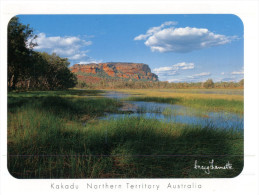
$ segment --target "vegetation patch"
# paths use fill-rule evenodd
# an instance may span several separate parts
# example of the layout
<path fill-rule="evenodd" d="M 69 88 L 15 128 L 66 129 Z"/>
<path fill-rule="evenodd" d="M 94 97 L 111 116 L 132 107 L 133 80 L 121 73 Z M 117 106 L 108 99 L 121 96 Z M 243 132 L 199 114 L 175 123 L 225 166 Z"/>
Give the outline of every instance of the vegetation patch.
<path fill-rule="evenodd" d="M 225 111 L 242 114 L 244 110 L 243 103 L 242 101 L 234 100 L 213 99 L 198 99 L 192 98 L 194 99 L 187 98 L 189 99 L 183 98 L 176 98 L 156 97 L 130 97 L 126 100 L 137 101 L 157 102 L 161 103 L 178 104 L 196 108 L 204 110 L 213 111 Z"/>
<path fill-rule="evenodd" d="M 198 126 L 190 126 L 177 124 L 163 123 L 156 120 L 150 120 L 142 118 L 128 118 L 121 120 L 113 120 L 100 123 L 89 124 L 84 127 L 77 123 L 69 126 L 64 124 L 63 120 L 54 115 L 47 114 L 44 112 L 38 113 L 34 110 L 28 110 L 17 114 L 12 118 L 17 120 L 15 124 L 11 121 L 9 123 L 8 167 L 11 174 L 18 178 L 103 178 L 107 177 L 112 178 L 154 178 L 205 177 L 232 177 L 236 176 L 241 172 L 243 165 L 243 135 L 239 133 L 217 129 L 212 127 L 202 128 Z M 194 164 L 196 160 L 201 164 L 207 164 L 213 159 L 217 165 L 223 166 L 228 162 L 232 163 L 234 169 L 230 170 L 211 171 L 208 175 L 202 170 L 195 169 Z"/>

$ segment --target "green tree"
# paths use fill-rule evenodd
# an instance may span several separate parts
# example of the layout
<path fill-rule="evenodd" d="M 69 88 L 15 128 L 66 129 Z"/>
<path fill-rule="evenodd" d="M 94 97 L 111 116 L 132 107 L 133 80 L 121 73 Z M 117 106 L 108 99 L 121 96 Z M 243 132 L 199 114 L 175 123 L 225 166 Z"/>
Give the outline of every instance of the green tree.
<path fill-rule="evenodd" d="M 43 52 L 44 53 L 37 52 L 37 59 L 38 57 L 36 64 L 39 65 L 39 70 L 42 72 L 38 74 L 41 76 L 42 84 L 44 84 L 45 88 L 50 89 L 48 90 L 61 89 L 65 89 L 73 87 L 77 84 L 77 79 L 75 75 L 70 71 L 68 67 L 70 63 L 69 63 L 67 58 L 62 58 L 58 56 L 54 53 L 51 55 L 47 54 L 49 53 Z"/>
<path fill-rule="evenodd" d="M 8 85 L 9 89 L 15 89 L 17 84 L 19 80 L 24 80 L 27 78 L 30 71 L 31 65 L 31 60 L 32 50 L 35 45 L 33 41 L 36 37 L 37 36 L 33 35 L 33 30 L 28 26 L 30 25 L 24 25 L 20 23 L 18 17 L 13 17 L 10 21 L 8 25 Z"/>
<path fill-rule="evenodd" d="M 203 83 L 203 87 L 208 88 L 214 88 L 214 83 L 212 79 L 209 79 Z"/>
<path fill-rule="evenodd" d="M 244 79 L 240 80 L 238 84 L 243 87 L 244 85 Z"/>

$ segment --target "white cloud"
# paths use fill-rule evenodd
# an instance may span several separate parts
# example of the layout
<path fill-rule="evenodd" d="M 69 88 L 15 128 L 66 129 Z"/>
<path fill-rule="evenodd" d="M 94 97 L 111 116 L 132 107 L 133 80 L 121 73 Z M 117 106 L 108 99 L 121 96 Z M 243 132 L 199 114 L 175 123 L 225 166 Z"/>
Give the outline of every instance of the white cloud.
<path fill-rule="evenodd" d="M 165 22 L 159 26 L 157 27 L 153 27 L 149 29 L 146 33 L 147 34 L 142 34 L 134 38 L 134 40 L 144 40 L 148 37 L 153 35 L 155 33 L 159 31 L 163 28 L 167 26 L 172 26 L 177 24 L 177 22 L 173 21 L 169 21 Z"/>
<path fill-rule="evenodd" d="M 187 76 L 188 78 L 193 79 L 198 79 L 204 77 L 209 76 L 212 74 L 209 72 L 201 72 L 203 73 L 196 74 L 189 76 Z"/>
<path fill-rule="evenodd" d="M 102 62 L 102 60 L 95 60 L 91 58 L 88 59 L 90 60 L 85 61 L 81 61 L 77 64 L 89 64 L 93 63 L 97 64 Z"/>
<path fill-rule="evenodd" d="M 194 69 L 194 63 L 190 63 L 183 62 L 179 63 L 172 66 L 178 69 L 186 70 L 190 69 Z"/>
<path fill-rule="evenodd" d="M 154 69 L 154 72 L 158 73 L 163 72 L 174 70 L 175 70 L 174 67 L 162 67 Z"/>
<path fill-rule="evenodd" d="M 69 47 L 74 46 L 72 47 L 78 48 L 83 46 L 87 46 L 92 44 L 92 42 L 83 40 L 78 37 L 68 37 L 70 36 L 64 37 L 57 36 L 55 37 L 47 37 L 45 33 L 39 33 L 37 36 L 36 41 L 38 45 L 38 46 L 35 47 L 35 49 L 43 49 L 57 47 L 55 48 L 65 47 Z"/>
<path fill-rule="evenodd" d="M 233 75 L 243 75 L 244 73 L 244 71 L 234 71 L 230 73 Z"/>
<path fill-rule="evenodd" d="M 179 74 L 179 70 L 184 70 L 193 69 L 194 67 L 194 63 L 190 63 L 182 62 L 181 63 L 173 64 L 175 65 L 164 67 L 156 68 L 152 71 L 155 73 L 159 76 L 161 77 L 166 76 L 170 76 L 174 75 Z"/>
<path fill-rule="evenodd" d="M 229 78 L 224 78 L 219 81 L 226 82 L 235 82 L 237 80 L 235 78 L 231 78 L 227 77 Z"/>
<path fill-rule="evenodd" d="M 219 34 L 214 33 L 205 28 L 196 28 L 190 27 L 178 28 L 172 27 L 176 24 L 166 22 L 159 26 L 150 28 L 146 33 L 147 34 L 142 34 L 134 38 L 134 40 L 146 40 L 145 45 L 151 48 L 152 51 L 165 52 L 189 52 L 195 50 L 211 47 L 219 45 L 223 45 L 231 42 L 232 40 L 238 38 L 235 36 L 231 36 L 231 37 Z"/>
<path fill-rule="evenodd" d="M 36 38 L 34 42 L 38 43 L 36 44 L 38 45 L 34 47 L 35 50 L 48 52 L 49 53 L 55 53 L 60 56 L 68 58 L 70 60 L 78 60 L 86 59 L 90 58 L 85 54 L 89 51 L 87 50 L 82 50 L 83 48 L 92 44 L 92 42 L 91 41 L 87 41 L 78 37 L 74 36 L 70 36 L 60 37 L 62 36 L 47 37 L 45 33 L 39 33 Z"/>
<path fill-rule="evenodd" d="M 70 57 L 69 59 L 72 60 L 77 60 L 81 59 L 85 57 L 87 57 L 87 55 L 83 53 L 82 54 L 78 53 L 80 54 L 76 54 Z"/>
<path fill-rule="evenodd" d="M 231 72 L 231 75 L 244 75 L 244 68 L 243 66 L 240 70 Z"/>

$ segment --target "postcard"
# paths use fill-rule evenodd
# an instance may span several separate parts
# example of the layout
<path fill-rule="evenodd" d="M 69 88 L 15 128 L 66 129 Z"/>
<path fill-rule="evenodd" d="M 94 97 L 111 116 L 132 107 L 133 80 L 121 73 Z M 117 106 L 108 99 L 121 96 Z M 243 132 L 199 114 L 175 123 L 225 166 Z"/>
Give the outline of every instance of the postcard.
<path fill-rule="evenodd" d="M 258 17 L 255 18 L 257 8 L 251 8 L 259 2 L 248 2 L 241 1 L 234 6 L 223 2 L 213 8 L 214 2 L 201 4 L 199 9 L 190 4 L 185 8 L 183 3 L 167 2 L 168 6 L 175 4 L 175 8 L 164 8 L 162 3 L 158 5 L 160 12 L 156 12 L 154 7 L 159 2 L 153 2 L 148 6 L 149 12 L 136 10 L 130 8 L 124 12 L 99 10 L 97 5 L 89 2 L 82 3 L 89 8 L 84 10 L 80 2 L 71 8 L 73 13 L 66 11 L 67 5 L 61 5 L 63 12 L 56 12 L 52 6 L 48 12 L 30 12 L 36 6 L 32 5 L 24 12 L 18 9 L 18 3 L 13 10 L 8 2 L 3 3 L 8 11 L 1 13 L 4 17 L 0 25 L 8 30 L 2 34 L 3 39 L 1 56 L 7 71 L 3 73 L 5 80 L 2 85 L 5 91 L 2 103 L 5 107 L 2 119 L 7 128 L 2 130 L 1 153 L 1 193 L 8 194 L 21 191 L 28 194 L 38 192 L 44 194 L 77 193 L 81 194 L 108 193 L 181 193 L 206 194 L 214 192 L 220 194 L 243 192 L 249 189 L 253 195 L 257 192 L 256 183 L 258 176 L 256 165 L 258 161 L 258 125 L 255 120 L 258 115 L 258 86 L 258 72 L 256 52 L 258 53 L 258 44 L 253 46 L 253 40 L 258 40 Z M 237 8 L 247 5 L 245 12 Z M 44 3 L 43 10 L 47 9 L 50 3 Z M 177 7 L 182 7 L 182 13 L 177 11 Z M 224 12 L 223 5 L 230 10 Z M 106 7 L 104 2 L 100 8 Z M 134 3 L 127 5 L 138 5 Z"/>

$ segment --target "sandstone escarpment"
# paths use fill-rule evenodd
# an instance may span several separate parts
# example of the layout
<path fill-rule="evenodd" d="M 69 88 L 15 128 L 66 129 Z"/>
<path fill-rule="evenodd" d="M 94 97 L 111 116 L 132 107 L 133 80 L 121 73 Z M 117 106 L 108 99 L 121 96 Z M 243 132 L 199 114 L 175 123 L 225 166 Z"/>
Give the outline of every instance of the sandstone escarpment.
<path fill-rule="evenodd" d="M 109 63 L 89 64 L 76 64 L 71 67 L 70 66 L 71 71 L 77 74 L 84 73 L 85 73 L 85 77 L 88 74 L 94 76 L 110 77 L 115 78 L 121 78 L 130 79 L 141 80 L 156 81 L 158 80 L 158 76 L 156 74 L 152 73 L 148 65 L 141 63 L 126 63 L 119 62 L 115 63 Z"/>

